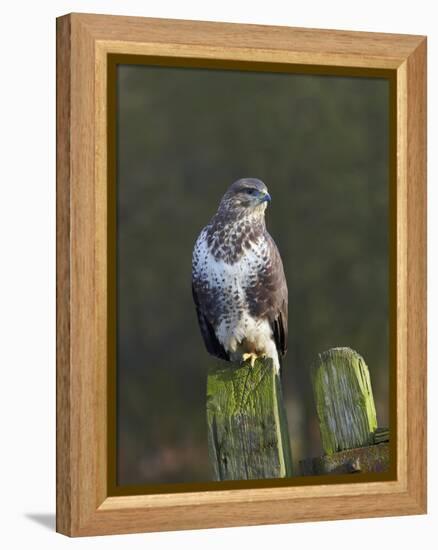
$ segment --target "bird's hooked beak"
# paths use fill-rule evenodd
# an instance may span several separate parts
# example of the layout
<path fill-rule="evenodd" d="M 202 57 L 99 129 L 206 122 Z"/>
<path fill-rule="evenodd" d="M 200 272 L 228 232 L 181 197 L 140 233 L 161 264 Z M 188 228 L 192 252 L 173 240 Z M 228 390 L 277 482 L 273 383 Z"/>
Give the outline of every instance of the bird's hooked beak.
<path fill-rule="evenodd" d="M 270 194 L 266 192 L 260 198 L 260 203 L 267 202 L 271 202 L 271 198 Z"/>

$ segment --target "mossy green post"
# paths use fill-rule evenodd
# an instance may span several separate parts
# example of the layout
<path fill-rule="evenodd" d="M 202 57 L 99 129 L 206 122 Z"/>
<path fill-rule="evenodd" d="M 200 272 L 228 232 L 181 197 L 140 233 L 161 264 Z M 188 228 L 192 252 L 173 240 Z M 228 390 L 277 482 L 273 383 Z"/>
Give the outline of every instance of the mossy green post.
<path fill-rule="evenodd" d="M 209 453 L 215 480 L 244 480 L 288 477 L 292 475 L 292 463 L 286 416 L 283 404 L 280 380 L 273 367 L 270 359 L 258 359 L 252 368 L 249 362 L 238 364 L 231 363 L 214 367 L 209 372 L 207 384 L 207 416 Z"/>
<path fill-rule="evenodd" d="M 324 452 L 329 455 L 339 451 L 367 446 L 374 443 L 374 433 L 377 428 L 377 419 L 368 368 L 363 358 L 350 348 L 334 348 L 319 355 L 317 360 L 312 367 L 312 382 Z"/>

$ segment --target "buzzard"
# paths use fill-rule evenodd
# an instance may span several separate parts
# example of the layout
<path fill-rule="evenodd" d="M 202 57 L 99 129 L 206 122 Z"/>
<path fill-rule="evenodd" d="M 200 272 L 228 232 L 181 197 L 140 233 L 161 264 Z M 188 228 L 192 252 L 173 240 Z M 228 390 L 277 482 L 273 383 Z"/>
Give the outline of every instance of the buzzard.
<path fill-rule="evenodd" d="M 244 178 L 233 183 L 221 199 L 217 212 L 201 232 L 194 247 L 192 261 L 192 289 L 200 329 L 207 350 L 210 354 L 228 361 L 245 361 L 250 359 L 252 366 L 257 357 L 270 357 L 275 368 L 279 372 L 281 359 L 287 351 L 288 293 L 281 257 L 274 241 L 266 229 L 265 220 L 265 210 L 271 199 L 266 186 L 260 179 Z"/>

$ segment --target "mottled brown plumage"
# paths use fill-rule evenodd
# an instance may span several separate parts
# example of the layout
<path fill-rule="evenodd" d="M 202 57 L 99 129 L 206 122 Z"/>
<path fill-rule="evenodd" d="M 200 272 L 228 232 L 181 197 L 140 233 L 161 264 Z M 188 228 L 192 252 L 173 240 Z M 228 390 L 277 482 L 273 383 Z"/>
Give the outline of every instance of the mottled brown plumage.
<path fill-rule="evenodd" d="M 270 199 L 265 183 L 253 178 L 244 178 L 233 183 L 223 197 L 215 214 L 208 225 L 201 232 L 194 247 L 192 267 L 192 288 L 200 328 L 207 350 L 212 354 L 224 360 L 242 360 L 249 356 L 267 356 L 271 358 L 278 369 L 280 357 L 285 355 L 287 348 L 287 315 L 288 299 L 287 286 L 281 258 L 275 243 L 267 231 L 264 216 L 267 203 Z"/>

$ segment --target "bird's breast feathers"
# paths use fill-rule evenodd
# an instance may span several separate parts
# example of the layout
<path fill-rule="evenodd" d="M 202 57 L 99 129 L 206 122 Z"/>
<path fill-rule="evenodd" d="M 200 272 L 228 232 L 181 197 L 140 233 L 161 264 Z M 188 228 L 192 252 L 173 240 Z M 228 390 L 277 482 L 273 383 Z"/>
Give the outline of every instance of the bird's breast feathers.
<path fill-rule="evenodd" d="M 203 229 L 196 243 L 193 256 L 193 273 L 196 290 L 202 302 L 204 311 L 215 330 L 216 337 L 223 346 L 225 350 L 233 354 L 238 352 L 242 342 L 258 350 L 263 351 L 272 347 L 272 330 L 268 319 L 252 315 L 249 300 L 250 291 L 258 284 L 263 273 L 269 268 L 270 262 L 268 241 L 262 234 L 243 248 L 235 262 L 229 262 L 215 254 L 215 243 L 214 239 L 209 238 L 208 229 Z"/>

